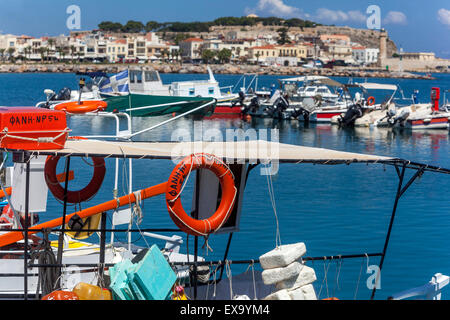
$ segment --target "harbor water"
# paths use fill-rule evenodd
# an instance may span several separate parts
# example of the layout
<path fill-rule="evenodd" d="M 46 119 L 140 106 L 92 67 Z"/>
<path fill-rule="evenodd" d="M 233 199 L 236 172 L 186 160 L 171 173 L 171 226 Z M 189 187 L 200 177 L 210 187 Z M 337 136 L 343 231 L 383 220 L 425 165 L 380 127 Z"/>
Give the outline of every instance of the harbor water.
<path fill-rule="evenodd" d="M 277 216 L 282 244 L 305 242 L 308 256 L 338 255 L 382 252 L 397 189 L 398 177 L 393 167 L 374 164 L 357 164 L 333 166 L 302 164 L 282 164 L 272 182 L 275 194 L 276 217 L 270 199 L 267 178 L 261 175 L 258 167 L 250 173 L 243 205 L 239 231 L 233 235 L 228 259 L 255 259 L 275 247 Z M 426 173 L 412 185 L 400 201 L 382 273 L 377 299 L 385 299 L 395 293 L 425 284 L 436 273 L 450 274 L 450 217 L 450 203 L 447 189 L 450 177 L 444 174 Z M 256 129 L 258 133 L 272 129 L 279 129 L 279 142 L 305 146 L 327 148 L 342 151 L 390 156 L 450 168 L 450 144 L 448 131 L 398 131 L 369 128 L 341 129 L 330 125 L 303 124 L 297 121 L 277 121 L 265 119 L 254 119 L 250 122 L 233 119 L 214 119 L 200 122 L 203 129 L 214 128 L 224 132 L 228 129 Z M 371 292 L 371 266 L 379 264 L 379 257 L 307 263 L 316 270 L 318 280 L 313 284 L 320 297 L 335 296 L 341 299 L 369 299 Z M 42 90 L 49 88 L 56 91 L 66 86 L 76 90 L 77 79 L 74 74 L 0 74 L 0 106 L 33 106 L 39 101 L 46 100 Z M 136 190 L 166 181 L 174 166 L 173 162 L 165 160 L 133 160 L 132 187 Z M 420 102 L 429 102 L 431 87 L 450 89 L 450 75 L 435 75 L 436 80 L 367 79 L 371 82 L 399 84 L 407 97 L 415 90 L 419 90 L 418 98 Z M 164 196 L 144 201 L 144 219 L 139 228 L 175 228 L 167 212 Z M 73 135 L 85 135 L 114 134 L 115 124 L 112 119 L 73 117 L 68 123 Z M 199 125 L 192 118 L 178 120 L 139 136 L 136 140 L 151 141 L 171 141 L 176 129 L 188 130 L 194 137 L 194 128 Z M 114 183 L 114 160 L 107 159 L 107 175 L 100 193 L 83 208 L 112 199 Z M 213 235 L 208 242 L 213 252 L 199 251 L 207 259 L 222 260 L 228 235 Z M 73 159 L 72 165 L 76 178 L 70 185 L 74 190 L 89 180 L 92 169 L 79 159 Z M 62 206 L 50 194 L 47 213 L 39 214 L 42 222 L 62 215 Z M 144 129 L 170 117 L 133 118 L 133 130 Z M 164 83 L 194 79 L 206 79 L 208 75 L 161 74 Z M 229 75 L 215 75 L 222 87 L 235 85 L 241 76 Z M 119 195 L 127 194 L 129 171 L 123 169 L 119 181 Z M 259 86 L 269 87 L 283 76 L 259 76 Z M 183 194 L 183 205 L 189 206 L 193 187 L 190 183 Z M 135 244 L 145 246 L 153 240 L 136 235 L 132 236 Z M 193 252 L 194 242 L 192 237 L 182 245 L 182 252 Z M 246 267 L 232 266 L 234 274 L 246 271 Z M 443 291 L 443 299 L 450 299 L 450 287 Z M 125 240 L 124 234 L 116 234 L 116 240 Z M 335 78 L 345 84 L 349 79 Z M 407 178 L 415 172 L 407 171 Z M 361 82 L 366 79 L 352 79 Z M 97 241 L 95 234 L 91 240 Z"/>

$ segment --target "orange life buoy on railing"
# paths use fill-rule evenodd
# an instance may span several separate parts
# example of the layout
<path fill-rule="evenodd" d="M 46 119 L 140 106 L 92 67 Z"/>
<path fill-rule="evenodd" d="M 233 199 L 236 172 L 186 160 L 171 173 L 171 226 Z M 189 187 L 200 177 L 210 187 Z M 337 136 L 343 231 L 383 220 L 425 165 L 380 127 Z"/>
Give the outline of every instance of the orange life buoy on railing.
<path fill-rule="evenodd" d="M 166 202 L 170 216 L 176 225 L 183 231 L 188 234 L 196 236 L 205 236 L 220 229 L 227 220 L 234 206 L 237 190 L 235 186 L 233 174 L 230 169 L 221 159 L 209 154 L 193 154 L 183 159 L 174 169 L 171 174 L 167 183 Z M 182 206 L 180 197 L 185 179 L 187 178 L 192 171 L 203 168 L 211 170 L 219 179 L 222 190 L 222 194 L 221 201 L 217 210 L 210 218 L 203 220 L 197 220 L 186 214 Z"/>
<path fill-rule="evenodd" d="M 375 104 L 375 98 L 372 96 L 370 96 L 367 101 L 368 105 L 371 106 Z"/>
<path fill-rule="evenodd" d="M 108 104 L 104 101 L 100 100 L 84 100 L 86 101 L 81 101 L 79 105 L 77 100 L 75 101 L 67 102 L 55 105 L 54 108 L 56 110 L 60 110 L 75 114 L 81 114 L 91 112 L 102 111 L 106 109 L 107 105 Z"/>
<path fill-rule="evenodd" d="M 97 193 L 101 186 L 106 173 L 105 162 L 103 158 L 99 158 L 93 157 L 94 174 L 88 185 L 83 189 L 76 191 L 67 191 L 67 203 L 80 203 L 89 200 Z M 45 179 L 49 189 L 56 198 L 64 202 L 64 189 L 59 182 L 56 172 L 57 164 L 60 158 L 59 156 L 54 157 L 50 155 L 46 160 L 44 172 Z"/>

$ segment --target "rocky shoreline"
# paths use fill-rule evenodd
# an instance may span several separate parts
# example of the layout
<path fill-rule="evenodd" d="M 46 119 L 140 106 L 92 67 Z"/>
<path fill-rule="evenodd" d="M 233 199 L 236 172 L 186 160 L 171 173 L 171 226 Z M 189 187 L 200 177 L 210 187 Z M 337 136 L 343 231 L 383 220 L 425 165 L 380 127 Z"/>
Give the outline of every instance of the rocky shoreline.
<path fill-rule="evenodd" d="M 240 65 L 224 64 L 220 65 L 210 65 L 214 74 L 248 74 L 298 76 L 303 75 L 319 75 L 335 77 L 374 78 L 424 79 L 433 79 L 431 76 L 424 75 L 406 72 L 390 72 L 380 69 L 358 69 L 346 67 L 339 67 L 332 69 L 310 69 L 299 67 L 273 66 L 263 67 L 255 65 Z M 199 65 L 172 63 L 162 63 L 130 65 L 118 64 L 59 64 L 0 64 L 0 73 L 70 73 L 83 72 L 102 71 L 108 73 L 117 73 L 130 66 L 147 67 L 153 68 L 161 73 L 200 74 L 207 74 L 207 65 Z"/>

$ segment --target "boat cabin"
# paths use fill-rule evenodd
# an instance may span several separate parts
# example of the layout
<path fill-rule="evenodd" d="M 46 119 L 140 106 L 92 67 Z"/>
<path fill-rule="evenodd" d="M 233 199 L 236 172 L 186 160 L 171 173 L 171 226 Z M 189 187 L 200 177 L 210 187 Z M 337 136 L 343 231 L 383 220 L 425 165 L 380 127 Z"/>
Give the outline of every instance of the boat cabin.
<path fill-rule="evenodd" d="M 129 84 L 130 92 L 135 93 L 141 94 L 160 95 L 169 95 L 170 87 L 163 84 L 158 71 L 154 70 L 150 70 L 143 68 L 137 69 L 129 69 Z"/>

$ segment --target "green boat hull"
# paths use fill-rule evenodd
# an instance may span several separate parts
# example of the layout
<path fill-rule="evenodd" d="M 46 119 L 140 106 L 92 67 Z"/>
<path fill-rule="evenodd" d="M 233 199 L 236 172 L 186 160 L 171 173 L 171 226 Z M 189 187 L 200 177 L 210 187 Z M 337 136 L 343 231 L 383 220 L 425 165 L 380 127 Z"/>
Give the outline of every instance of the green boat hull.
<path fill-rule="evenodd" d="M 102 96 L 108 105 L 106 111 L 113 112 L 122 112 L 130 114 L 132 116 L 143 117 L 160 116 L 170 114 L 181 114 L 192 110 L 215 100 L 211 98 L 193 97 L 159 96 L 154 95 L 134 94 L 129 94 L 131 95 L 117 96 Z M 215 107 L 215 103 L 193 112 L 192 115 L 199 116 L 210 116 L 214 111 Z"/>

